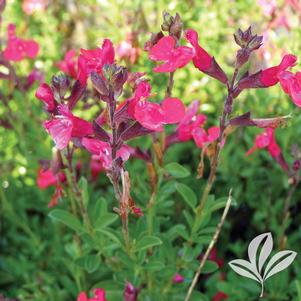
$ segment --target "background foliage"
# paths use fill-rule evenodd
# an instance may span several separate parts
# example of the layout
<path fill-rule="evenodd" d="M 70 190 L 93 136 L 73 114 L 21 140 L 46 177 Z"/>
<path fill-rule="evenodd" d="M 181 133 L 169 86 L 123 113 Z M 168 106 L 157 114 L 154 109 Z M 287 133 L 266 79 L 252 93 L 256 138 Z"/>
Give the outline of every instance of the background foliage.
<path fill-rule="evenodd" d="M 200 254 L 220 216 L 220 211 L 215 211 L 205 228 L 204 241 L 194 248 L 182 243 L 179 237 L 187 235 L 188 228 L 187 213 L 190 209 L 177 189 L 177 183 L 188 184 L 198 197 L 202 191 L 205 180 L 196 180 L 196 172 L 200 151 L 192 142 L 175 145 L 166 154 L 165 163 L 177 162 L 185 167 L 190 173 L 189 177 L 163 179 L 159 189 L 153 231 L 164 243 L 148 266 L 139 267 L 139 261 L 143 262 L 146 252 L 139 252 L 135 259 L 130 259 L 115 246 L 119 242 L 108 243 L 106 235 L 118 236 L 114 230 L 119 224 L 117 216 L 111 212 L 115 202 L 113 191 L 103 173 L 88 187 L 90 215 L 102 234 L 95 242 L 103 247 L 103 254 L 96 254 L 92 249 L 79 251 L 73 231 L 50 218 L 47 205 L 53 190 L 40 191 L 36 185 L 38 159 L 50 159 L 52 144 L 41 125 L 46 116 L 39 101 L 34 97 L 36 85 L 26 95 L 13 90 L 13 100 L 9 104 L 13 116 L 14 130 L 0 127 L 0 194 L 1 198 L 0 291 L 8 297 L 24 300 L 75 300 L 80 290 L 90 290 L 93 286 L 107 289 L 109 300 L 121 300 L 125 278 L 138 287 L 144 281 L 152 282 L 150 289 L 141 296 L 141 300 L 163 300 L 161 293 L 166 291 L 166 300 L 180 300 L 185 282 L 177 286 L 165 281 L 179 269 L 188 282 L 193 277 L 194 258 Z M 20 36 L 30 37 L 39 42 L 41 49 L 37 60 L 14 64 L 19 74 L 27 74 L 34 65 L 44 71 L 47 82 L 58 70 L 54 63 L 62 59 L 66 51 L 72 48 L 93 48 L 101 43 L 103 38 L 108 37 L 116 44 L 125 39 L 129 32 L 137 33 L 138 45 L 142 48 L 150 33 L 158 31 L 163 10 L 180 13 L 186 29 L 192 27 L 200 33 L 201 42 L 226 70 L 230 72 L 235 58 L 236 47 L 232 34 L 240 27 L 245 30 L 251 24 L 257 33 L 266 33 L 266 39 L 259 55 L 270 66 L 278 63 L 283 53 L 293 53 L 301 57 L 301 32 L 300 28 L 301 12 L 291 7 L 288 1 L 276 1 L 276 14 L 285 14 L 289 27 L 281 23 L 274 25 L 274 15 L 265 15 L 262 7 L 255 1 L 229 1 L 223 0 L 205 1 L 139 1 L 93 1 L 58 1 L 52 0 L 44 11 L 28 15 L 22 10 L 22 1 L 9 1 L 3 16 L 1 37 L 6 40 L 6 27 L 8 23 L 15 23 Z M 284 201 L 289 189 L 288 177 L 266 152 L 258 151 L 248 158 L 244 154 L 252 145 L 258 129 L 240 129 L 231 136 L 222 153 L 221 162 L 213 192 L 217 200 L 226 196 L 231 187 L 237 205 L 231 209 L 217 246 L 218 258 L 222 258 L 225 263 L 235 258 L 245 258 L 248 244 L 252 238 L 261 233 L 272 231 L 277 249 Z M 253 116 L 262 117 L 293 114 L 287 127 L 277 130 L 277 140 L 281 146 L 288 162 L 292 163 L 290 152 L 292 144 L 298 143 L 301 132 L 301 115 L 278 86 L 271 89 L 244 92 L 235 105 L 234 111 L 240 114 L 252 109 Z M 217 125 L 225 93 L 218 82 L 211 80 L 190 65 L 176 72 L 173 96 L 178 97 L 187 104 L 196 99 L 201 100 L 201 111 L 209 116 L 209 124 Z M 196 300 L 211 300 L 218 290 L 225 292 L 231 300 L 256 300 L 260 289 L 256 284 L 233 273 L 226 264 L 209 276 L 202 275 L 199 286 L 202 293 Z M 299 255 L 292 267 L 267 282 L 267 300 L 301 300 L 301 259 Z M 133 197 L 145 212 L 150 193 L 144 162 L 131 160 L 126 164 L 132 179 Z M 293 197 L 290 223 L 287 231 L 288 237 L 287 248 L 300 252 L 300 193 L 298 188 Z M 142 51 L 137 65 L 130 67 L 135 71 L 145 71 L 150 74 L 151 82 L 160 100 L 164 95 L 167 76 L 152 73 L 153 64 L 148 60 L 146 52 Z M 143 246 L 143 229 L 147 229 L 147 216 L 131 222 L 131 233 L 139 233 L 137 246 Z M 259 58 L 254 56 L 251 63 L 255 70 L 259 68 Z M 10 85 L 1 80 L 1 91 L 9 91 Z M 152 141 L 143 139 L 134 143 L 150 146 Z M 0 114 L 7 114 L 0 104 Z M 79 153 L 79 157 L 84 161 L 84 154 Z M 82 257 L 80 252 L 90 255 Z M 176 240 L 165 238 L 174 236 Z M 115 256 L 120 259 L 114 263 Z M 91 116 L 96 112 L 88 111 Z"/>

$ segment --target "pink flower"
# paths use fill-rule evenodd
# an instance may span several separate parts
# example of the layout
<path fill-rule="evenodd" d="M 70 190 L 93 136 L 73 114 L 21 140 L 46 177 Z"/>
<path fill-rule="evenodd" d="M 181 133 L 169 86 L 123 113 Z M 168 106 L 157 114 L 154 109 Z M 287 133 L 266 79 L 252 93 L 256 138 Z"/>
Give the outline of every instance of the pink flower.
<path fill-rule="evenodd" d="M 94 159 L 96 159 L 100 161 L 102 165 L 103 168 L 107 170 L 111 168 L 112 165 L 111 148 L 110 144 L 94 138 L 88 138 L 84 137 L 86 138 L 82 138 L 81 142 L 84 147 L 93 155 L 95 155 Z M 120 157 L 123 161 L 123 162 L 127 161 L 132 153 L 132 148 L 126 145 L 123 145 L 117 152 L 117 157 Z"/>
<path fill-rule="evenodd" d="M 63 60 L 58 62 L 57 64 L 59 69 L 71 77 L 75 79 L 77 79 L 77 67 L 76 50 L 72 49 L 73 50 L 69 50 L 65 55 Z"/>
<path fill-rule="evenodd" d="M 105 39 L 102 44 L 102 48 L 98 48 L 90 50 L 81 49 L 78 61 L 78 78 L 82 84 L 86 84 L 87 79 L 90 73 L 94 71 L 100 74 L 102 73 L 102 69 L 105 64 L 113 64 L 115 57 L 115 53 L 112 42 L 108 39 Z"/>
<path fill-rule="evenodd" d="M 218 292 L 212 299 L 212 301 L 217 301 L 226 300 L 228 299 L 228 295 L 222 292 Z"/>
<path fill-rule="evenodd" d="M 193 57 L 193 49 L 189 47 L 185 46 L 180 46 L 176 47 L 176 40 L 171 36 L 165 36 L 159 40 L 157 44 L 152 47 L 149 52 L 149 58 L 154 61 L 163 61 L 164 63 L 152 69 L 156 72 L 173 72 L 180 68 L 184 67 Z"/>
<path fill-rule="evenodd" d="M 7 45 L 3 52 L 3 56 L 6 60 L 15 61 L 20 61 L 26 57 L 33 59 L 37 56 L 39 50 L 39 46 L 35 41 L 22 39 L 17 37 L 15 33 L 16 27 L 14 24 L 9 24 L 8 27 L 8 40 Z"/>
<path fill-rule="evenodd" d="M 261 8 L 265 16 L 271 16 L 274 11 L 276 10 L 277 6 L 276 0 L 258 0 L 257 2 L 258 4 Z"/>
<path fill-rule="evenodd" d="M 181 275 L 182 274 L 176 273 L 173 278 L 172 281 L 174 284 L 179 283 L 180 283 L 184 282 L 185 278 Z"/>
<path fill-rule="evenodd" d="M 192 45 L 194 49 L 194 53 L 193 58 L 192 60 L 195 67 L 201 71 L 217 79 L 223 83 L 227 83 L 228 80 L 226 75 L 216 62 L 214 58 L 208 54 L 206 50 L 201 47 L 198 42 L 198 34 L 195 30 L 191 29 L 187 29 L 185 33 L 185 37 L 188 42 Z"/>
<path fill-rule="evenodd" d="M 119 57 L 120 60 L 125 59 L 123 60 L 129 61 L 133 64 L 136 63 L 139 57 L 141 51 L 137 46 L 136 48 L 134 44 L 135 40 L 135 35 L 131 34 L 128 34 L 127 38 L 123 41 L 118 44 L 116 48 L 116 52 Z"/>
<path fill-rule="evenodd" d="M 278 66 L 271 67 L 266 69 L 262 71 L 260 78 L 261 83 L 266 87 L 272 86 L 278 83 L 279 81 L 279 76 L 281 72 L 286 70 L 290 67 L 293 67 L 296 63 L 297 59 L 298 58 L 294 55 L 289 54 L 284 56 L 281 62 Z"/>
<path fill-rule="evenodd" d="M 55 101 L 53 92 L 51 88 L 48 84 L 44 83 L 41 83 L 35 94 L 36 97 L 44 103 L 48 112 L 52 112 L 55 110 L 56 106 L 56 101 Z"/>
<path fill-rule="evenodd" d="M 284 71 L 280 73 L 279 78 L 281 86 L 284 92 L 290 96 L 295 105 L 296 105 L 301 108 L 301 72 L 298 72 L 294 74 L 288 71 Z"/>
<path fill-rule="evenodd" d="M 71 139 L 76 137 L 80 138 L 84 137 L 93 133 L 92 125 L 88 122 L 80 118 L 73 115 L 69 110 L 67 106 L 63 105 L 58 105 L 58 114 L 52 120 L 48 120 L 44 122 L 44 127 L 48 132 L 50 134 L 56 145 L 57 149 L 61 150 L 65 148 L 68 144 Z"/>
<path fill-rule="evenodd" d="M 156 131 L 163 131 L 163 124 L 175 124 L 179 122 L 184 117 L 185 113 L 185 108 L 183 104 L 179 99 L 175 98 L 167 98 L 160 104 L 154 103 L 147 101 L 138 101 L 135 106 L 134 115 L 135 119 L 144 127 L 151 130 Z"/>
<path fill-rule="evenodd" d="M 85 292 L 80 292 L 79 297 L 78 295 L 77 301 L 107 301 L 106 297 L 105 290 L 98 288 L 97 287 L 94 291 L 94 296 L 92 298 L 88 298 Z"/>

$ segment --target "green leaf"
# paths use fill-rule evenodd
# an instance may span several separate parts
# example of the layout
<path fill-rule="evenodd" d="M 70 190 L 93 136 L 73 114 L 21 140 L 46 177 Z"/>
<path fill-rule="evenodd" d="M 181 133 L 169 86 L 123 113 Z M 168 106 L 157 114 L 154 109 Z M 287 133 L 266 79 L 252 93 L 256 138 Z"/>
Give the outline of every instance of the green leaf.
<path fill-rule="evenodd" d="M 152 236 L 146 236 L 137 242 L 137 243 L 134 248 L 134 252 L 136 252 L 144 250 L 155 246 L 163 244 L 162 243 L 162 242 L 158 237 Z"/>
<path fill-rule="evenodd" d="M 113 213 L 106 213 L 106 214 L 99 216 L 99 217 L 95 223 L 95 229 L 104 228 L 112 224 L 118 219 L 118 215 Z"/>
<path fill-rule="evenodd" d="M 100 259 L 98 256 L 94 255 L 88 255 L 83 257 L 82 257 L 76 260 L 76 264 L 85 269 L 88 273 L 92 273 L 96 271 L 98 268 L 100 264 Z"/>
<path fill-rule="evenodd" d="M 81 191 L 83 197 L 83 201 L 86 208 L 87 207 L 89 200 L 88 186 L 87 179 L 85 177 L 81 177 L 78 183 L 78 185 Z"/>
<path fill-rule="evenodd" d="M 113 241 L 117 243 L 118 245 L 123 246 L 123 245 L 121 241 L 118 237 L 114 232 L 114 231 L 110 229 L 105 229 L 99 228 L 97 229 L 96 230 L 96 231 L 101 233 L 108 237 L 109 238 Z"/>
<path fill-rule="evenodd" d="M 213 261 L 209 260 L 208 259 L 205 263 L 203 268 L 201 272 L 203 274 L 213 273 L 214 272 L 219 268 L 217 263 Z"/>
<path fill-rule="evenodd" d="M 175 162 L 171 163 L 170 163 L 165 166 L 165 169 L 168 173 L 176 178 L 184 178 L 190 175 L 190 172 L 185 168 L 179 164 Z"/>
<path fill-rule="evenodd" d="M 214 201 L 211 207 L 210 206 L 210 211 L 213 212 L 217 210 L 221 209 L 225 207 L 228 199 L 228 197 L 224 197 L 220 198 L 216 200 L 214 200 Z M 232 198 L 231 206 L 232 204 L 232 206 L 236 206 L 237 204 L 237 202 Z"/>
<path fill-rule="evenodd" d="M 177 183 L 176 188 L 179 193 L 180 193 L 184 200 L 187 204 L 189 206 L 190 206 L 194 211 L 197 203 L 197 198 L 195 194 L 192 190 L 191 188 L 190 188 L 186 185 L 181 183 Z"/>
<path fill-rule="evenodd" d="M 85 230 L 81 223 L 77 218 L 67 211 L 66 210 L 58 209 L 54 209 L 47 215 L 51 218 L 60 222 L 64 224 L 68 227 L 72 229 L 77 232 L 85 232 Z"/>
<path fill-rule="evenodd" d="M 159 271 L 165 268 L 165 266 L 163 262 L 157 260 L 153 260 L 155 261 L 152 261 L 145 265 L 144 268 L 149 271 Z"/>

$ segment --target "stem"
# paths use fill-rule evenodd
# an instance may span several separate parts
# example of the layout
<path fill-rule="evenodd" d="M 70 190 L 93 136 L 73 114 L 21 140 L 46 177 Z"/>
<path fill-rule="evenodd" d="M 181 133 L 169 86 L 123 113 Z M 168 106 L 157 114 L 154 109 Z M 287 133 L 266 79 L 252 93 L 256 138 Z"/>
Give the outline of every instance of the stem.
<path fill-rule="evenodd" d="M 67 148 L 67 154 L 65 155 L 67 162 L 68 171 L 67 178 L 71 187 L 71 192 L 74 197 L 77 201 L 78 202 L 81 214 L 84 220 L 85 225 L 86 225 L 91 233 L 93 230 L 92 226 L 86 207 L 85 207 L 82 193 L 78 185 L 72 164 L 73 153 L 74 149 L 70 149 L 69 145 Z"/>
<path fill-rule="evenodd" d="M 114 95 L 114 91 L 111 89 L 109 97 L 110 100 L 108 105 L 109 109 L 110 122 L 112 131 L 111 153 L 112 161 L 112 169 L 109 177 L 112 183 L 115 192 L 115 196 L 119 202 L 120 212 L 122 223 L 122 230 L 125 242 L 126 249 L 129 254 L 130 252 L 130 239 L 128 225 L 128 220 L 127 203 L 126 198 L 128 197 L 123 197 L 124 189 L 124 184 L 123 186 L 123 190 L 121 193 L 119 186 L 119 182 L 120 176 L 124 181 L 124 170 L 117 164 L 116 158 L 118 147 L 117 125 L 115 120 L 116 102 Z"/>
<path fill-rule="evenodd" d="M 174 83 L 174 73 L 176 72 L 170 72 L 169 74 L 169 78 L 167 87 L 166 89 L 165 98 L 171 97 L 172 93 L 172 91 Z"/>
<path fill-rule="evenodd" d="M 290 188 L 287 196 L 284 203 L 284 207 L 282 216 L 282 220 L 280 234 L 281 232 L 279 243 L 281 249 L 283 249 L 285 246 L 285 228 L 288 220 L 290 216 L 290 206 L 292 197 L 300 181 L 300 176 L 299 178 L 298 176 L 294 178 L 294 182 L 293 184 Z"/>
<path fill-rule="evenodd" d="M 213 185 L 215 181 L 217 169 L 219 162 L 219 157 L 226 127 L 229 114 L 231 114 L 232 110 L 233 96 L 233 92 L 235 81 L 237 77 L 239 69 L 237 67 L 234 71 L 231 81 L 231 84 L 227 83 L 228 90 L 228 94 L 225 101 L 222 115 L 220 119 L 220 131 L 218 139 L 216 145 L 215 143 L 214 155 L 212 159 L 211 164 L 210 173 L 207 182 L 200 199 L 199 205 L 196 210 L 196 216 L 195 221 L 193 227 L 193 232 L 195 232 L 197 228 L 197 224 L 201 216 L 202 211 L 207 201 L 209 195 L 211 191 Z"/>
<path fill-rule="evenodd" d="M 224 223 L 230 207 L 232 200 L 232 190 L 230 190 L 227 202 L 225 207 L 220 221 L 216 228 L 215 232 L 206 251 L 206 252 L 201 261 L 197 271 L 190 286 L 184 301 L 188 301 L 190 298 L 193 290 L 196 284 L 200 274 L 209 255 L 214 246 L 217 241 L 222 227 Z"/>

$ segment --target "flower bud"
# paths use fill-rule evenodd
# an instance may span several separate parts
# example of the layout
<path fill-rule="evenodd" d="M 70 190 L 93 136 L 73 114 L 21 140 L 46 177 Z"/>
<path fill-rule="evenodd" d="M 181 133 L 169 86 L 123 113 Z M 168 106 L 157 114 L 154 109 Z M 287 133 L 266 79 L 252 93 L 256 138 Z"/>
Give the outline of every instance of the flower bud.
<path fill-rule="evenodd" d="M 107 96 L 109 95 L 109 91 L 106 83 L 103 79 L 98 73 L 94 72 L 92 72 L 90 76 L 93 86 L 102 97 Z"/>
<path fill-rule="evenodd" d="M 299 170 L 301 165 L 300 160 L 295 160 L 293 164 L 293 169 L 294 171 L 298 171 Z"/>
<path fill-rule="evenodd" d="M 51 84 L 55 99 L 59 101 L 60 99 L 64 98 L 65 95 L 70 86 L 70 81 L 68 77 L 64 74 L 60 74 L 52 77 L 52 81 Z"/>
<path fill-rule="evenodd" d="M 129 281 L 126 285 L 124 292 L 124 300 L 127 301 L 137 301 L 138 299 L 138 294 L 139 290 L 134 287 Z"/>
<path fill-rule="evenodd" d="M 112 78 L 111 83 L 115 91 L 121 91 L 128 77 L 128 72 L 126 67 L 118 66 L 115 71 Z"/>
<path fill-rule="evenodd" d="M 242 48 L 238 50 L 236 58 L 236 68 L 239 68 L 243 66 L 249 59 L 251 52 L 248 48 Z"/>
<path fill-rule="evenodd" d="M 159 40 L 163 37 L 164 37 L 164 35 L 161 30 L 160 32 L 156 33 L 151 33 L 151 36 L 149 40 L 145 42 L 144 46 L 144 50 L 147 51 L 149 51 L 154 45 L 158 43 Z"/>
<path fill-rule="evenodd" d="M 183 25 L 180 15 L 177 12 L 175 17 L 176 18 L 174 18 L 169 30 L 170 34 L 177 38 L 178 39 L 180 39 L 182 33 Z"/>

